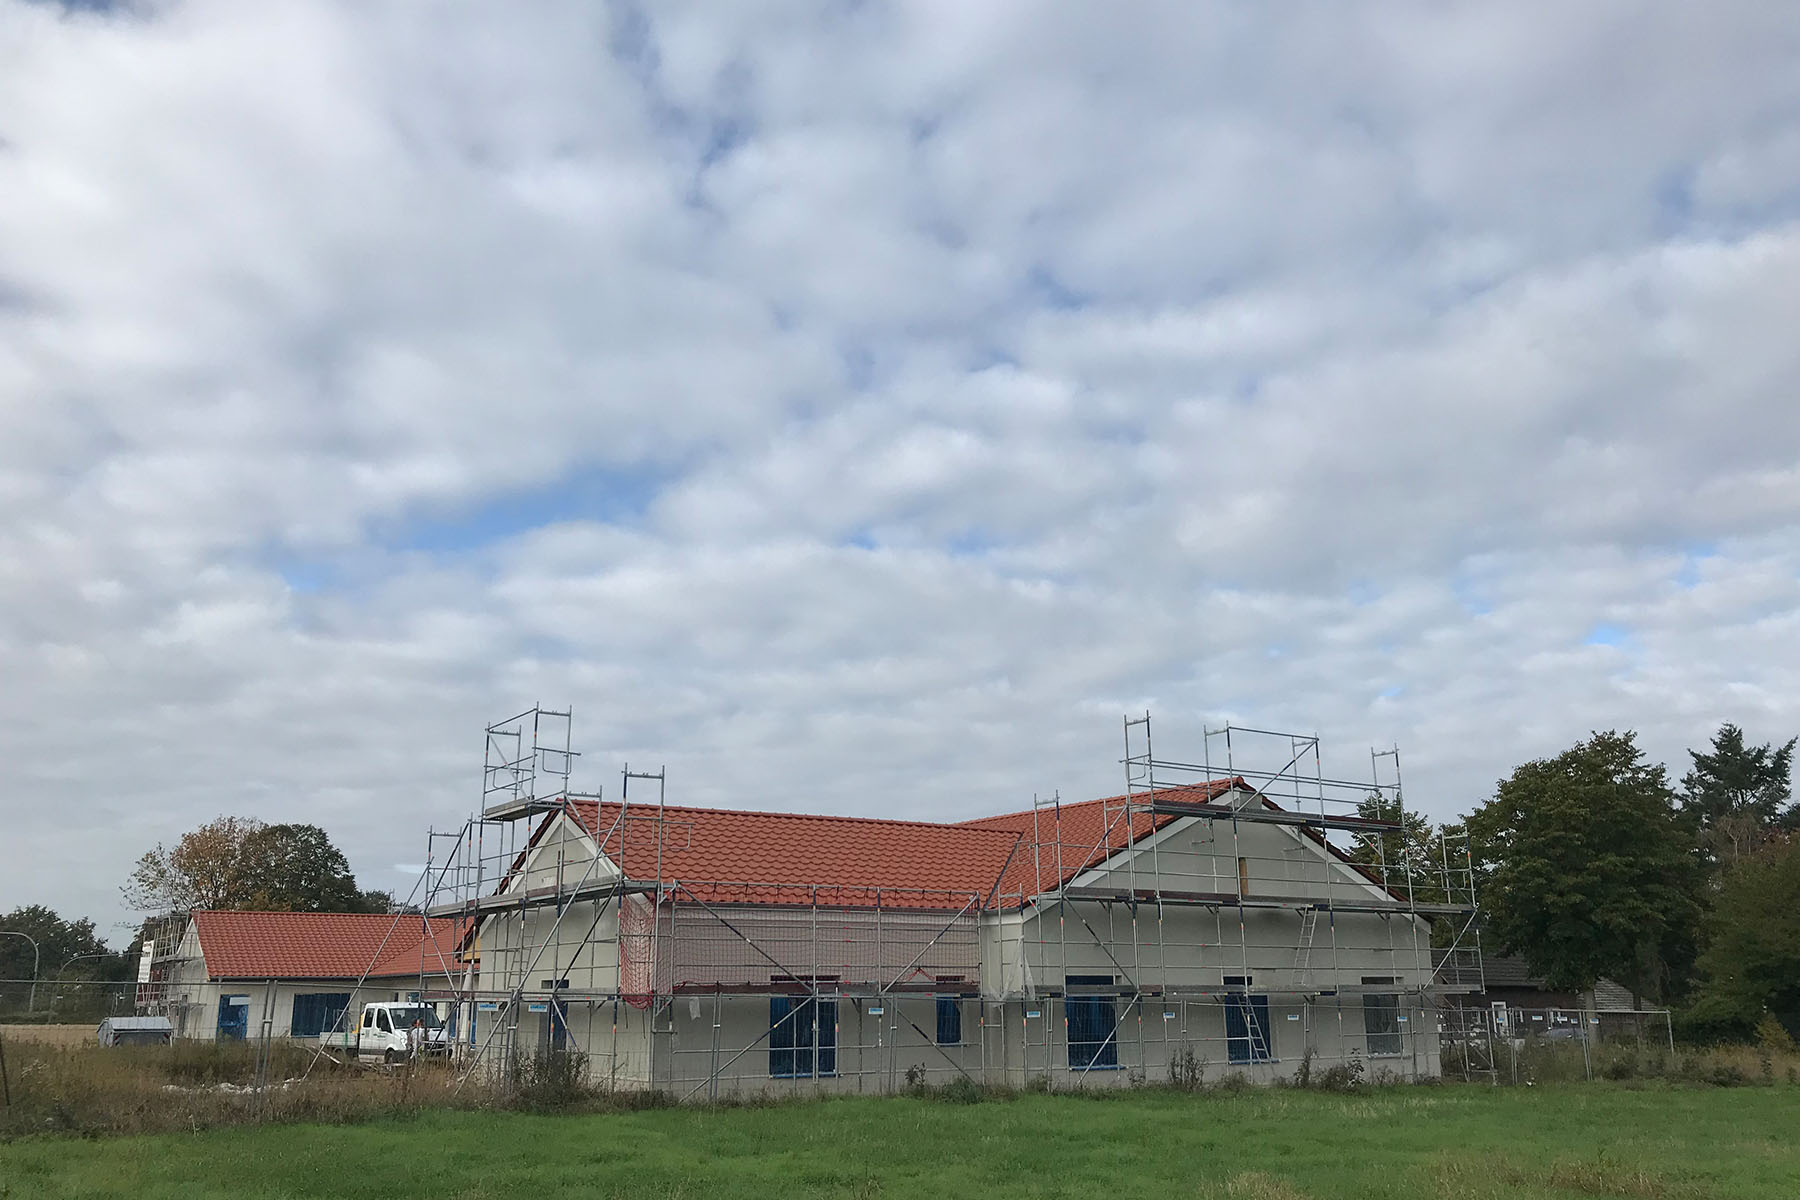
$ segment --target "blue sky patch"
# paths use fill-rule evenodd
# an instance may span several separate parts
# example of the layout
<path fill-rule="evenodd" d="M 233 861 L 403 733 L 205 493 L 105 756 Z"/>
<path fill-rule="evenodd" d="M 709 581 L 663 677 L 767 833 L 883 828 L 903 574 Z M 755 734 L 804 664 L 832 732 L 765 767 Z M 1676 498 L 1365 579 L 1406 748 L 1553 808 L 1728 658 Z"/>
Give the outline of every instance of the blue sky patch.
<path fill-rule="evenodd" d="M 495 496 L 473 506 L 449 512 L 419 515 L 376 531 L 375 539 L 384 549 L 446 554 L 474 551 L 539 528 L 571 521 L 588 521 L 627 526 L 640 520 L 674 472 L 661 468 L 587 469 L 548 485 Z"/>

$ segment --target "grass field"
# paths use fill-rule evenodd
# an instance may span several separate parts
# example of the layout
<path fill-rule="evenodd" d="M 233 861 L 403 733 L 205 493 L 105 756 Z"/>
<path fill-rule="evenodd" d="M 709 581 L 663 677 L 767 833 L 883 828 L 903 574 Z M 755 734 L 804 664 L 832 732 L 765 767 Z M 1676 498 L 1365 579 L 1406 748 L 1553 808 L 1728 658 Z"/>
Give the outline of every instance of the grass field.
<path fill-rule="evenodd" d="M 971 1105 L 912 1098 L 838 1100 L 776 1106 L 571 1116 L 434 1111 L 380 1123 L 335 1126 L 283 1125 L 95 1140 L 25 1139 L 0 1145 L 0 1197 L 244 1198 L 433 1196 L 453 1200 L 519 1195 L 652 1198 L 944 1196 L 1288 1200 L 1299 1197 L 1474 1198 L 1584 1197 L 1781 1198 L 1800 1196 L 1800 1087 L 1729 1089 L 1573 1085 L 1516 1090 L 1455 1085 L 1338 1096 L 1293 1091 L 1141 1092 L 1113 1098 L 1032 1095 Z"/>

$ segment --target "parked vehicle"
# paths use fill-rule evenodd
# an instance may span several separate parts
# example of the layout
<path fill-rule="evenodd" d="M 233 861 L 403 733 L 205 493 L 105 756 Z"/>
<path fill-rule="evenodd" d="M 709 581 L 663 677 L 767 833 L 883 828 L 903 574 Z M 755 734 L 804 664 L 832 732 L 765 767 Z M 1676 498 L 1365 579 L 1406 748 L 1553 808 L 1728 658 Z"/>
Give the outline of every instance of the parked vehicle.
<path fill-rule="evenodd" d="M 424 1031 L 419 1053 L 430 1056 L 440 1056 L 448 1053 L 449 1036 L 432 1006 L 415 1002 L 376 1002 L 365 1004 L 356 1027 L 346 1031 L 328 1031 L 320 1035 L 320 1044 L 325 1049 L 354 1054 L 360 1060 L 381 1060 L 391 1064 L 403 1061 L 412 1054 L 410 1031 L 416 1021 L 422 1023 Z"/>

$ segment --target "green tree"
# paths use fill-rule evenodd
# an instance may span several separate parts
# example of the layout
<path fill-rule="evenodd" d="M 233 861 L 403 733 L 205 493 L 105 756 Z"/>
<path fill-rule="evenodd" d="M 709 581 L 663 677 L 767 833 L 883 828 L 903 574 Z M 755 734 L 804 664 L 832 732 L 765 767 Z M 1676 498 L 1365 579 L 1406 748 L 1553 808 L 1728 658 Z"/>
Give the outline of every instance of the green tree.
<path fill-rule="evenodd" d="M 304 824 L 275 824 L 252 829 L 243 839 L 238 850 L 237 881 L 243 908 L 271 911 L 329 912 L 384 911 L 360 890 L 345 857 L 320 827 Z"/>
<path fill-rule="evenodd" d="M 1422 903 L 1446 903 L 1445 873 L 1439 832 L 1424 815 L 1405 810 L 1400 797 L 1373 793 L 1358 804 L 1357 815 L 1363 818 L 1399 824 L 1400 830 L 1354 833 L 1348 855 L 1352 861 L 1365 866 L 1367 872 L 1397 895 Z"/>
<path fill-rule="evenodd" d="M 1748 1036 L 1766 1011 L 1791 1021 L 1800 1019 L 1800 837 L 1777 835 L 1763 847 L 1724 870 L 1715 899 L 1703 923 L 1704 948 L 1697 965 L 1701 981 L 1685 1018 L 1692 1032 L 1714 1036 Z"/>
<path fill-rule="evenodd" d="M 1646 764 L 1632 733 L 1599 732 L 1554 758 L 1526 763 L 1498 783 L 1494 797 L 1476 809 L 1467 822 L 1483 876 L 1482 900 L 1490 941 L 1506 952 L 1518 954 L 1555 989 L 1583 990 L 1605 975 L 1644 995 L 1667 996 L 1685 977 L 1694 957 L 1702 872 L 1689 829 L 1678 817 L 1664 766 Z"/>
<path fill-rule="evenodd" d="M 38 968 L 46 980 L 71 959 L 88 955 L 113 955 L 94 929 L 94 921 L 84 918 L 69 922 L 44 905 L 25 905 L 0 917 L 0 928 L 26 937 L 0 937 L 0 979 L 31 979 L 31 943 L 24 938 L 29 937 L 38 944 Z M 97 979 L 106 968 L 90 966 L 91 960 L 68 967 L 68 975 Z"/>
<path fill-rule="evenodd" d="M 221 817 L 182 836 L 172 849 L 161 845 L 142 856 L 122 890 L 127 903 L 143 912 L 176 913 L 199 909 L 365 912 L 386 910 L 386 897 L 359 889 L 345 857 L 318 826 L 299 824 L 267 825 L 249 818 Z"/>
<path fill-rule="evenodd" d="M 1728 865 L 1761 847 L 1778 828 L 1793 828 L 1800 813 L 1792 803 L 1791 769 L 1796 738 L 1777 748 L 1771 743 L 1747 747 L 1742 729 L 1728 722 L 1714 735 L 1710 752 L 1689 751 L 1694 764 L 1682 780 L 1682 810 L 1699 828 L 1702 847 L 1713 862 Z"/>
<path fill-rule="evenodd" d="M 121 999 L 129 1001 L 130 988 L 92 986 L 92 981 L 118 981 L 132 978 L 136 960 L 127 952 L 114 952 L 105 945 L 89 919 L 66 919 L 44 905 L 26 905 L 0 915 L 0 930 L 21 933 L 26 937 L 0 936 L 0 980 L 22 981 L 0 984 L 0 1010 L 22 1015 L 34 1000 L 40 1020 L 48 1010 L 80 1020 L 114 1009 Z M 28 938 L 37 941 L 37 982 L 33 984 L 34 953 Z"/>
<path fill-rule="evenodd" d="M 242 844 L 247 835 L 262 825 L 253 819 L 221 817 L 183 835 L 171 849 L 159 844 L 141 857 L 121 891 L 126 904 L 141 911 L 174 913 L 198 909 L 246 908 L 239 870 Z"/>

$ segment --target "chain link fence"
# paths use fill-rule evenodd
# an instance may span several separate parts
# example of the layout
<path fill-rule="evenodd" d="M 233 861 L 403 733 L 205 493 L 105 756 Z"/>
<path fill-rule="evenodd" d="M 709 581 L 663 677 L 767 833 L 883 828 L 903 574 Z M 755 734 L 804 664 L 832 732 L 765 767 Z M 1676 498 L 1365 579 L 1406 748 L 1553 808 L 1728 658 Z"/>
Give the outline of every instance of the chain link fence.
<path fill-rule="evenodd" d="M 1574 1079 L 1623 1078 L 1663 1073 L 1678 1056 L 1671 1013 L 1666 1010 L 1635 1010 L 1529 1009 L 1498 1005 L 1487 1008 L 1449 1008 L 1440 1011 L 1437 1020 L 1444 1077 L 1512 1084 Z"/>
<path fill-rule="evenodd" d="M 0 980 L 0 1024 L 96 1025 L 106 1017 L 132 1015 L 136 1010 L 136 984 L 132 981 L 98 981 L 82 979 L 56 979 L 20 980 Z"/>

